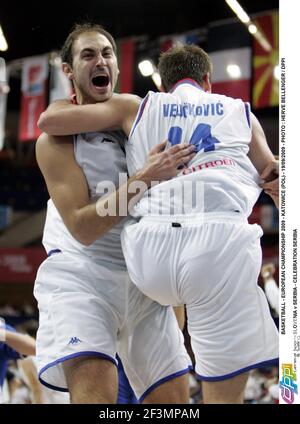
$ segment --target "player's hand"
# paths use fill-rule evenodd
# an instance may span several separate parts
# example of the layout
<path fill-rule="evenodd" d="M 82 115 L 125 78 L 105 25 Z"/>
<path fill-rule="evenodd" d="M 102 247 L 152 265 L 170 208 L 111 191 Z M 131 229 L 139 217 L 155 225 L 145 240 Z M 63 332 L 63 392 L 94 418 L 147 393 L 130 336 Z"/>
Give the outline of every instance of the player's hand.
<path fill-rule="evenodd" d="M 260 185 L 264 190 L 273 200 L 278 209 L 279 207 L 279 176 L 278 178 L 279 172 L 279 160 L 278 162 L 277 160 L 270 163 L 269 163 L 260 176 L 263 181 L 261 185 Z"/>
<path fill-rule="evenodd" d="M 145 165 L 141 171 L 142 177 L 150 186 L 152 182 L 157 182 L 170 179 L 178 174 L 178 168 L 186 165 L 196 154 L 194 145 L 184 144 L 180 144 L 173 146 L 166 150 L 165 149 L 167 141 L 159 144 L 149 152 Z"/>

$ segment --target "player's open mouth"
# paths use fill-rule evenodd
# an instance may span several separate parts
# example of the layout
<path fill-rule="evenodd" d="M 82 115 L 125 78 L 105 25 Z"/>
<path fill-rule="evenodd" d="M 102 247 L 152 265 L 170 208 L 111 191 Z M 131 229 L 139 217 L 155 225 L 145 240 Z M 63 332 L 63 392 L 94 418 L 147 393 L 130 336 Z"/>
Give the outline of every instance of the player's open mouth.
<path fill-rule="evenodd" d="M 100 75 L 92 78 L 92 84 L 97 88 L 103 88 L 108 86 L 110 81 L 108 75 Z"/>

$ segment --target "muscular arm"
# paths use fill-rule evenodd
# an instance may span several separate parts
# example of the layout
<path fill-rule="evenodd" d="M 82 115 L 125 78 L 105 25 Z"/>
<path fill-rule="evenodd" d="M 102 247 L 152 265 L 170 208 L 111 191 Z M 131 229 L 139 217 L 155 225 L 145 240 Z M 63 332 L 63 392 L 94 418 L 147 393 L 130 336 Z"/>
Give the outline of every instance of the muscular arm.
<path fill-rule="evenodd" d="M 74 105 L 68 100 L 57 101 L 49 105 L 46 111 L 41 114 L 38 123 L 40 129 L 50 135 L 70 135 L 84 132 L 88 132 L 121 129 L 128 135 L 138 110 L 140 103 L 140 99 L 136 96 L 128 94 L 117 95 L 115 94 L 112 98 L 104 102 L 81 105 Z"/>
<path fill-rule="evenodd" d="M 37 142 L 36 149 L 37 160 L 46 182 L 49 193 L 66 226 L 75 239 L 85 245 L 89 245 L 119 222 L 123 218 L 118 216 L 108 216 L 102 217 L 98 216 L 96 209 L 96 204 L 90 202 L 88 186 L 83 172 L 75 160 L 73 149 L 73 142 L 71 137 L 63 137 L 57 138 L 42 134 Z"/>
<path fill-rule="evenodd" d="M 265 135 L 263 130 L 259 122 L 253 113 L 251 115 L 252 133 L 252 139 L 251 139 L 249 155 L 250 159 L 257 170 L 260 175 L 270 162 L 275 162 L 275 159 L 267 143 Z"/>
<path fill-rule="evenodd" d="M 266 181 L 262 186 L 265 190 L 272 198 L 277 207 L 279 202 L 279 189 L 278 166 L 278 161 L 274 157 L 267 143 L 265 135 L 263 130 L 259 122 L 255 116 L 251 113 L 252 133 L 252 139 L 250 145 L 249 155 L 250 159 L 260 175 L 262 179 Z"/>
<path fill-rule="evenodd" d="M 167 152 L 158 153 L 163 144 L 157 145 L 142 170 L 109 195 L 95 203 L 90 202 L 87 183 L 83 172 L 75 160 L 73 150 L 72 137 L 52 137 L 46 134 L 42 134 L 37 141 L 36 150 L 37 161 L 45 179 L 49 193 L 66 226 L 74 238 L 84 245 L 90 245 L 119 222 L 125 216 L 119 216 L 120 205 L 127 204 L 134 199 L 136 203 L 153 181 L 171 178 L 176 175 L 178 165 L 184 160 L 189 161 L 194 155 L 189 147 L 174 146 L 172 152 L 170 148 Z M 138 196 L 128 190 L 130 184 L 138 181 L 144 182 L 143 187 Z M 99 216 L 98 210 L 108 210 L 108 205 L 116 205 L 116 216 Z"/>

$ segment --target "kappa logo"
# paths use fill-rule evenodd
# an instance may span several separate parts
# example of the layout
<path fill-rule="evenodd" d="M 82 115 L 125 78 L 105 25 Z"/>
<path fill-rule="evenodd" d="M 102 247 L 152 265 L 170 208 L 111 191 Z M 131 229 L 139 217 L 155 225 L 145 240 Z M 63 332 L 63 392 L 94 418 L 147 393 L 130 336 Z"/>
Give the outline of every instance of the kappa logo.
<path fill-rule="evenodd" d="M 82 342 L 79 338 L 75 337 L 71 337 L 70 341 L 69 341 L 68 345 L 74 345 L 78 344 Z"/>

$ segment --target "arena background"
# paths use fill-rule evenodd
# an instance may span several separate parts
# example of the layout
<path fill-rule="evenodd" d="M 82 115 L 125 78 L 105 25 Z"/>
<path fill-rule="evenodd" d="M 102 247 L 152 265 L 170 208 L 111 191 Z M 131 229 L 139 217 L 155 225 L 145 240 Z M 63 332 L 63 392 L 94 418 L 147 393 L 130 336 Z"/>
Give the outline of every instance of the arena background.
<path fill-rule="evenodd" d="M 64 97 L 67 88 L 58 73 L 59 65 L 58 52 L 71 27 L 77 22 L 90 21 L 101 24 L 113 34 L 117 41 L 121 78 L 118 85 L 119 92 L 133 92 L 143 97 L 149 90 L 158 90 L 151 76 L 143 77 L 137 64 L 147 59 L 157 64 L 159 53 L 178 41 L 195 43 L 207 50 L 213 58 L 215 73 L 212 78 L 213 91 L 250 101 L 254 112 L 264 129 L 273 154 L 278 155 L 278 82 L 276 71 L 278 63 L 278 0 L 261 0 L 257 2 L 241 0 L 240 3 L 267 42 L 267 49 L 250 32 L 223 0 L 190 0 L 186 2 L 174 0 L 129 0 L 54 2 L 49 5 L 25 2 L 18 4 L 5 0 L 1 4 L 0 23 L 9 48 L 0 52 L 0 56 L 6 60 L 9 94 L 0 94 L 1 103 L 0 124 L 4 128 L 0 143 L 0 315 L 10 324 L 16 326 L 32 319 L 38 320 L 36 304 L 32 294 L 36 270 L 45 256 L 41 242 L 48 194 L 35 160 L 35 140 L 39 133 L 35 125 L 37 115 L 53 98 Z M 269 197 L 262 193 L 249 221 L 258 223 L 265 229 L 262 240 L 263 262 L 273 262 L 276 267 L 275 279 L 278 280 L 278 213 Z M 230 57 L 230 64 L 240 67 L 236 75 L 228 74 L 226 58 Z M 36 95 L 38 107 L 33 111 L 28 105 L 28 97 Z M 45 72 L 43 78 L 30 68 L 36 61 Z M 31 85 L 30 94 L 23 87 L 26 77 Z M 28 131 L 29 120 L 33 121 L 33 127 Z"/>

